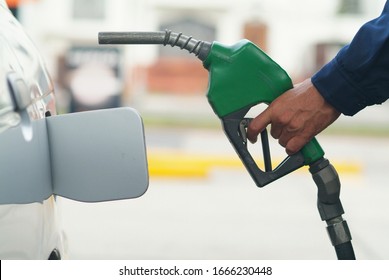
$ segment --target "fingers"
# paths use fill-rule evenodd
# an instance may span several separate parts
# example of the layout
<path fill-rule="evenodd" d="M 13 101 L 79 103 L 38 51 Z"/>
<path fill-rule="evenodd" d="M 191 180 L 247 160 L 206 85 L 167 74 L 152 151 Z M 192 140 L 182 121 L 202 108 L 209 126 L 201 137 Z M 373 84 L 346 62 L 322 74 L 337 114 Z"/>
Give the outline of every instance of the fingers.
<path fill-rule="evenodd" d="M 284 147 L 287 154 L 290 155 L 297 153 L 300 149 L 301 150 L 309 141 L 310 140 L 302 137 L 293 137 L 288 141 Z"/>
<path fill-rule="evenodd" d="M 285 148 L 288 154 L 293 154 L 297 152 L 316 135 L 336 120 L 340 114 L 334 107 L 327 103 L 311 82 L 309 78 L 302 83 L 298 84 L 293 88 L 287 91 L 271 102 L 265 111 L 264 111 L 250 122 L 247 131 L 247 136 L 251 143 L 257 142 L 257 136 L 271 123 L 271 134 L 273 138 L 278 139 L 279 144 Z"/>
<path fill-rule="evenodd" d="M 270 113 L 268 108 L 261 113 L 251 121 L 247 129 L 247 137 L 251 143 L 255 143 L 257 140 L 258 134 L 262 132 L 271 122 Z"/>
<path fill-rule="evenodd" d="M 271 120 L 271 112 L 267 109 L 264 111 L 251 121 L 247 129 L 247 137 L 251 143 L 255 143 L 257 140 L 259 134 L 271 123 L 271 134 L 273 138 L 278 139 L 279 144 L 285 148 L 287 154 L 291 155 L 298 152 L 308 141 L 309 143 L 309 138 L 305 134 L 299 134 L 299 128 L 293 125 L 288 126 L 278 125 Z"/>
<path fill-rule="evenodd" d="M 259 134 L 271 123 L 271 129 L 270 133 L 273 138 L 278 140 L 280 145 L 285 148 L 286 152 L 290 155 L 295 153 L 299 151 L 309 140 L 309 134 L 308 137 L 304 128 L 304 122 L 298 118 L 294 117 L 286 110 L 283 115 L 277 115 L 273 120 L 273 115 L 272 106 L 270 106 L 251 121 L 247 129 L 247 136 L 251 143 L 255 143 L 257 140 Z"/>
<path fill-rule="evenodd" d="M 284 147 L 286 146 L 288 141 L 297 133 L 297 127 L 291 124 L 288 125 L 291 117 L 289 112 L 285 112 L 280 118 L 278 115 L 273 119 L 273 113 L 272 106 L 270 106 L 266 109 L 250 122 L 247 131 L 247 136 L 251 143 L 255 143 L 257 140 L 257 136 L 271 123 L 271 128 L 270 133 L 273 138 L 279 140 L 279 144 Z"/>
<path fill-rule="evenodd" d="M 298 135 L 303 131 L 304 127 L 304 121 L 296 117 L 288 116 L 285 113 L 284 117 L 277 122 L 272 123 L 272 135 L 274 138 L 280 140 L 278 141 L 281 146 L 286 147 L 288 143 L 292 138 L 297 136 Z"/>

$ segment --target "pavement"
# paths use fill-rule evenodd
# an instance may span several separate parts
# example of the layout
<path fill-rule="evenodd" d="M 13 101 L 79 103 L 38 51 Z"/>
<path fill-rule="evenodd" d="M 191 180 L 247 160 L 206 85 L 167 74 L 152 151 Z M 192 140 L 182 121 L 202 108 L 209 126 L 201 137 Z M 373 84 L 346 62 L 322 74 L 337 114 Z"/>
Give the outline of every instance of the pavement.
<path fill-rule="evenodd" d="M 208 260 L 221 259 L 316 260 L 334 260 L 336 256 L 316 207 L 316 187 L 307 169 L 297 171 L 263 188 L 257 188 L 239 161 L 230 144 L 220 129 L 158 127 L 145 125 L 146 141 L 148 153 L 150 179 L 149 190 L 139 199 L 89 204 L 59 198 L 59 206 L 68 248 L 68 258 L 73 259 L 200 259 Z M 346 213 L 342 216 L 348 221 L 353 239 L 353 244 L 357 259 L 389 259 L 389 242 L 385 241 L 389 233 L 389 205 L 387 201 L 389 195 L 387 167 L 389 163 L 389 138 L 367 136 L 357 137 L 322 134 L 318 139 L 328 158 L 338 171 L 342 182 L 341 199 Z M 276 144 L 272 144 L 273 157 L 280 161 L 285 154 Z"/>

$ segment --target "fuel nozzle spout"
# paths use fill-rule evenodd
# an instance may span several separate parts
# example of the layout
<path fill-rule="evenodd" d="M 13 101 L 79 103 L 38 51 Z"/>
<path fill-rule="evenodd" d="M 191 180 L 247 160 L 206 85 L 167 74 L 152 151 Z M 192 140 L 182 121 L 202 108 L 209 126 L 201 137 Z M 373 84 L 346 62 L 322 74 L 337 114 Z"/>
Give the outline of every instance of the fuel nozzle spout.
<path fill-rule="evenodd" d="M 206 59 L 211 49 L 211 43 L 206 41 L 198 40 L 195 39 L 190 36 L 183 35 L 182 33 L 177 33 L 166 30 L 167 31 L 151 32 L 100 32 L 98 35 L 98 40 L 99 44 L 159 44 L 164 46 L 169 45 L 172 47 L 176 46 L 186 50 L 190 53 L 195 54 L 202 62 Z"/>

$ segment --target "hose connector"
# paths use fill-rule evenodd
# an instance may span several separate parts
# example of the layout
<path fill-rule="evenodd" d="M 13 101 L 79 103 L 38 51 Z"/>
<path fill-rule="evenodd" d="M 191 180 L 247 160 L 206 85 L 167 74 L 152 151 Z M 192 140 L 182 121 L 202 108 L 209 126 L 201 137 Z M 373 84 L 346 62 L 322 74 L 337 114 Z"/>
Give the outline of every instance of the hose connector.
<path fill-rule="evenodd" d="M 352 239 L 350 231 L 346 221 L 341 217 L 344 212 L 340 199 L 340 189 L 341 187 L 339 177 L 334 167 L 329 162 L 327 159 L 322 158 L 311 164 L 309 170 L 318 188 L 318 209 L 322 220 L 327 222 L 327 232 L 331 242 L 335 249 L 339 260 L 354 260 L 355 256 L 351 241 Z"/>

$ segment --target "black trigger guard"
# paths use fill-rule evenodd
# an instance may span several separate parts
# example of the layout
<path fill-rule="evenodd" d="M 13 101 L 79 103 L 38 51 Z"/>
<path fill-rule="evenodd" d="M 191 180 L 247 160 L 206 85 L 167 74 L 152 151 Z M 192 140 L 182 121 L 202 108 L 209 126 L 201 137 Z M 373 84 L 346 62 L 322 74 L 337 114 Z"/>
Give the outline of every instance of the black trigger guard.
<path fill-rule="evenodd" d="M 303 154 L 300 152 L 286 157 L 273 171 L 271 167 L 271 161 L 269 149 L 269 144 L 267 138 L 267 132 L 261 133 L 263 153 L 264 153 L 265 171 L 261 170 L 258 166 L 248 150 L 247 145 L 247 139 L 244 139 L 241 130 L 241 123 L 250 108 L 248 107 L 225 116 L 221 118 L 224 132 L 240 158 L 247 170 L 258 187 L 263 187 L 268 184 L 296 170 L 304 165 L 305 160 Z"/>

